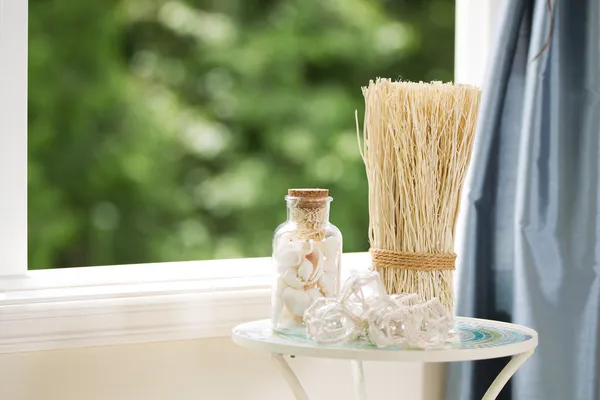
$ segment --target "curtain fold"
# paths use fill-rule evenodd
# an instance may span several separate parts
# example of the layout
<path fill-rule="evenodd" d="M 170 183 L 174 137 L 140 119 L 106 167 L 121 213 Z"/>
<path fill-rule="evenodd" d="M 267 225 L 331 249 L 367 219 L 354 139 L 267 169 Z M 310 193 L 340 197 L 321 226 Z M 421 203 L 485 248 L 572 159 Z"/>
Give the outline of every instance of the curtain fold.
<path fill-rule="evenodd" d="M 473 155 L 465 187 L 465 221 L 458 273 L 457 314 L 513 322 L 529 326 L 538 330 L 540 343 L 533 357 L 519 370 L 500 395 L 500 399 L 555 400 L 599 400 L 600 394 L 600 182 L 600 1 L 506 0 L 503 4 L 500 26 L 485 81 Z M 472 363 L 453 364 L 448 371 L 447 399 L 479 399 L 508 360 L 492 360 Z"/>

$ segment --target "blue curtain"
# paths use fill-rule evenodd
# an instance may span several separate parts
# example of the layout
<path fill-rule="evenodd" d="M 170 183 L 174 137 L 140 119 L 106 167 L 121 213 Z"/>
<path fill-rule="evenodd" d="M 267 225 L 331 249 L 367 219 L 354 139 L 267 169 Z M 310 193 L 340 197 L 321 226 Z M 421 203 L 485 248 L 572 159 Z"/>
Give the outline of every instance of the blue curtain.
<path fill-rule="evenodd" d="M 485 80 L 473 156 L 465 187 L 466 214 L 465 243 L 460 249 L 459 280 L 457 314 L 513 322 L 535 328 L 539 334 L 539 345 L 533 357 L 519 370 L 500 395 L 500 399 L 529 400 L 600 400 L 600 144 L 600 0 L 504 0 L 495 44 Z M 483 361 L 450 365 L 446 399 L 479 399 L 508 360 Z"/>

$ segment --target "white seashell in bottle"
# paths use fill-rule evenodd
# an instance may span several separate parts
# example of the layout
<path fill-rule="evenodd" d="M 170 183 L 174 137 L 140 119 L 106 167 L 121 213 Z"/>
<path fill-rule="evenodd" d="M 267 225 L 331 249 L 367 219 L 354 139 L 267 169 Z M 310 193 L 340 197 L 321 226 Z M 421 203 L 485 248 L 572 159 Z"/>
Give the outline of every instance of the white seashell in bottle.
<path fill-rule="evenodd" d="M 303 255 L 298 245 L 294 243 L 287 243 L 278 247 L 278 248 L 274 253 L 274 260 L 277 265 L 277 269 L 281 272 L 285 271 L 291 267 L 297 267 L 301 262 L 303 258 Z"/>
<path fill-rule="evenodd" d="M 309 289 L 306 291 L 309 296 L 311 300 L 311 304 L 315 302 L 314 301 L 320 298 L 324 297 L 321 291 L 318 287 L 313 288 Z"/>
<path fill-rule="evenodd" d="M 314 267 L 313 265 L 308 259 L 304 258 L 301 263 L 299 267 L 298 266 L 297 274 L 300 279 L 305 282 L 308 282 L 314 271 Z"/>
<path fill-rule="evenodd" d="M 305 284 L 298 276 L 298 271 L 296 268 L 290 267 L 291 268 L 287 268 L 282 277 L 284 282 L 290 287 L 298 289 L 302 289 Z"/>
<path fill-rule="evenodd" d="M 282 296 L 283 304 L 287 309 L 291 313 L 298 317 L 302 317 L 305 311 L 311 304 L 311 299 L 309 295 L 306 291 L 289 287 L 283 290 Z"/>
<path fill-rule="evenodd" d="M 324 273 L 319 280 L 318 284 L 325 296 L 330 297 L 334 297 L 333 292 L 337 295 L 339 282 L 339 275 L 332 273 Z"/>

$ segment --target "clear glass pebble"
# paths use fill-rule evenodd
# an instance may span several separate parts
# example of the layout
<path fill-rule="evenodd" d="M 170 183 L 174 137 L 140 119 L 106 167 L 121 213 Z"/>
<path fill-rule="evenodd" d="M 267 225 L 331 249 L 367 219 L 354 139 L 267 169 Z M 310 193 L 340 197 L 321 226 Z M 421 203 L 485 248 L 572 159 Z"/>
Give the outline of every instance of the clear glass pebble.
<path fill-rule="evenodd" d="M 347 280 L 342 290 L 341 301 L 346 309 L 354 315 L 355 317 L 365 319 L 370 310 L 379 302 L 386 297 L 385 290 L 381 277 L 378 272 L 360 272 L 362 273 L 353 272 L 352 276 Z"/>
<path fill-rule="evenodd" d="M 321 298 L 315 301 L 305 312 L 304 319 L 306 326 L 306 336 L 318 343 L 336 343 L 348 341 L 355 337 L 358 332 L 356 322 L 354 318 L 342 305 L 337 299 Z"/>

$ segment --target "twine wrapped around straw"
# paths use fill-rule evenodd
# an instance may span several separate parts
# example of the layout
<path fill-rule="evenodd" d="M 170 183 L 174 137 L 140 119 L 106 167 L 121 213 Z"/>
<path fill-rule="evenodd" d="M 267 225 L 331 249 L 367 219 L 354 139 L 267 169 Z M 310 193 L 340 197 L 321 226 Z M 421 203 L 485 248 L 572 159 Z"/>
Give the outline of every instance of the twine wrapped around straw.
<path fill-rule="evenodd" d="M 454 300 L 452 284 L 455 256 L 453 252 L 455 226 L 461 189 L 470 157 L 481 90 L 471 86 L 437 82 L 426 83 L 394 82 L 388 79 L 378 79 L 362 89 L 366 104 L 362 138 L 357 124 L 360 152 L 366 167 L 369 189 L 369 234 L 373 267 L 381 273 L 388 293 L 418 293 L 424 301 L 435 297 L 449 310 L 453 310 Z"/>
<path fill-rule="evenodd" d="M 432 271 L 455 270 L 454 262 L 457 256 L 453 253 L 439 253 L 435 254 L 431 253 L 403 252 L 392 251 L 388 250 L 371 248 L 370 251 L 372 258 L 373 265 L 377 268 L 399 268 L 408 270 L 423 271 Z"/>

